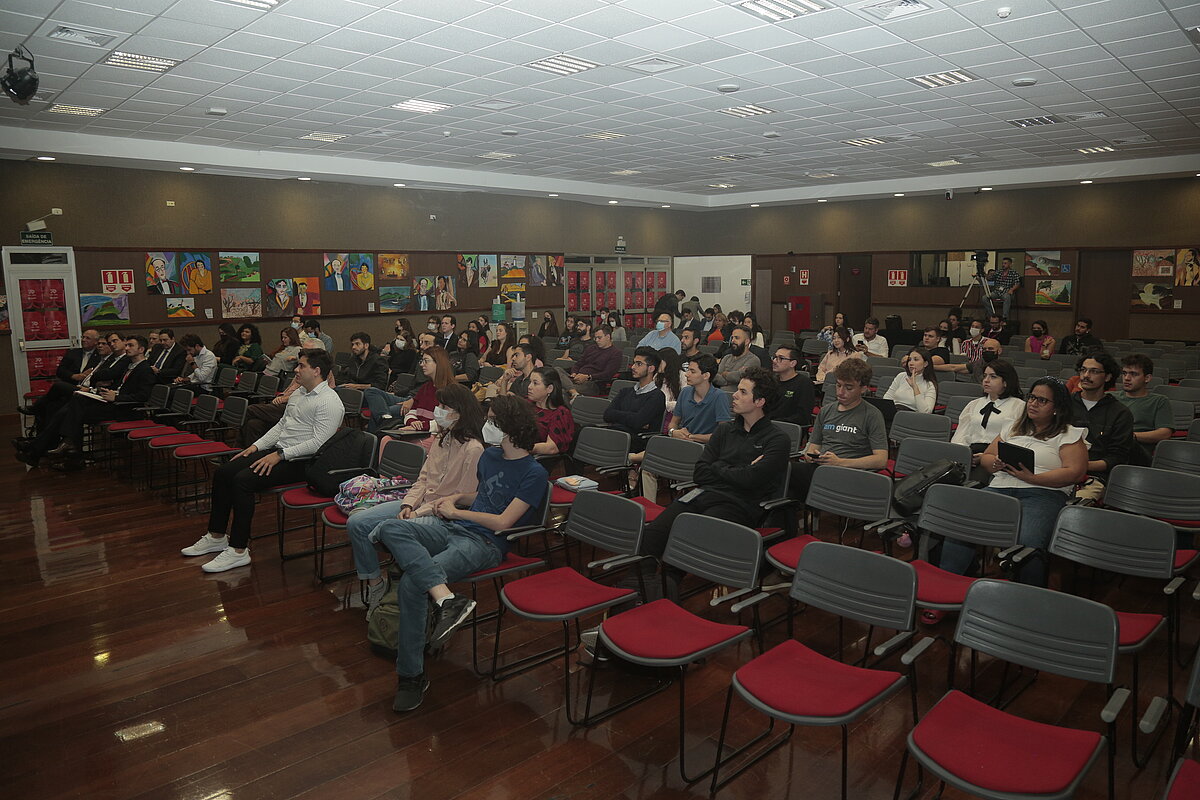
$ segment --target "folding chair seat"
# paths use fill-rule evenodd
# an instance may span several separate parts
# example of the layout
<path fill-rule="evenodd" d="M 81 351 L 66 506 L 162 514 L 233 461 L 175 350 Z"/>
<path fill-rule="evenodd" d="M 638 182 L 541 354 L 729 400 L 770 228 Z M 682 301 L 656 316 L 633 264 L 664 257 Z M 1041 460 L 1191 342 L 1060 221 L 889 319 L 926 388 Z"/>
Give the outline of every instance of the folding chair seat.
<path fill-rule="evenodd" d="M 607 653 L 637 666 L 668 669 L 676 674 L 680 692 L 678 753 L 680 774 L 687 783 L 693 783 L 713 772 L 712 767 L 697 775 L 687 774 L 685 759 L 686 711 L 686 669 L 688 665 L 751 637 L 754 631 L 745 625 L 716 622 L 696 616 L 668 599 L 663 598 L 610 617 L 600 624 L 596 645 L 597 661 Z M 677 517 L 672 527 L 662 559 L 662 563 L 718 584 L 738 588 L 757 587 L 762 557 L 762 540 L 756 532 L 739 524 L 685 512 Z M 664 679 L 648 690 L 592 714 L 591 709 L 597 670 L 595 659 L 589 668 L 587 701 L 580 724 L 589 725 L 611 716 L 668 688 L 672 681 Z"/>
<path fill-rule="evenodd" d="M 601 475 L 619 474 L 627 470 L 629 465 L 630 435 L 626 432 L 610 428 L 586 427 L 580 431 L 570 455 L 571 460 L 576 466 L 584 465 L 592 468 Z M 556 485 L 551 494 L 551 505 L 558 507 L 570 506 L 574 500 L 576 493 Z M 571 408 L 582 400 L 592 400 L 596 398 L 577 397 Z"/>
<path fill-rule="evenodd" d="M 979 580 L 967 592 L 954 637 L 955 644 L 1022 667 L 1109 686 L 1110 698 L 1100 714 L 1106 733 L 1067 728 L 1018 717 L 951 688 L 909 733 L 894 796 L 900 795 L 910 754 L 918 763 L 920 775 L 928 768 L 939 781 L 976 797 L 1000 800 L 1072 798 L 1089 771 L 1102 756 L 1107 755 L 1109 799 L 1114 797 L 1114 767 L 1115 721 L 1130 692 L 1123 688 L 1112 691 L 1118 647 L 1118 625 L 1115 613 L 1103 604 L 1037 587 L 992 580 Z"/>
<path fill-rule="evenodd" d="M 1180 759 L 1176 764 L 1169 780 L 1164 800 L 1194 800 L 1200 796 L 1200 762 L 1188 759 Z"/>
<path fill-rule="evenodd" d="M 933 642 L 926 640 L 904 656 L 909 675 L 843 663 L 840 634 L 838 652 L 831 659 L 790 638 L 735 671 L 727 696 L 710 793 L 717 790 L 789 740 L 796 726 L 839 726 L 842 731 L 841 797 L 847 798 L 848 726 L 908 684 L 911 691 L 912 724 L 916 724 L 915 658 Z M 881 660 L 910 639 L 914 626 L 916 577 L 910 565 L 886 556 L 821 541 L 803 551 L 789 595 L 791 600 L 839 615 L 839 627 L 844 619 L 895 630 L 899 633 L 882 647 Z M 725 756 L 724 747 L 734 694 L 772 720 L 766 731 Z M 762 747 L 722 782 L 719 771 L 772 733 L 775 720 L 789 724 L 788 732 Z M 868 636 L 862 663 L 871 652 Z"/>

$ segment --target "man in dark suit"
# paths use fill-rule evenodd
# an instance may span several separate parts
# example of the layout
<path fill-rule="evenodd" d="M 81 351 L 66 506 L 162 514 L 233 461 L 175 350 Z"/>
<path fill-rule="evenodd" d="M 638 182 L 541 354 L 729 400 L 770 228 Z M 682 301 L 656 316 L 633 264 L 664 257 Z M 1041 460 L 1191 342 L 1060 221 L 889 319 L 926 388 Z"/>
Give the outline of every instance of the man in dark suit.
<path fill-rule="evenodd" d="M 102 354 L 96 349 L 100 338 L 100 332 L 92 327 L 84 331 L 81 338 L 82 347 L 69 349 L 61 359 L 56 371 L 56 380 L 44 395 L 31 404 L 17 407 L 21 413 L 35 416 L 37 427 L 40 431 L 46 419 L 61 406 L 76 388 L 102 362 Z"/>
<path fill-rule="evenodd" d="M 682 309 L 681 316 L 681 320 L 676 330 L 677 335 L 682 336 L 683 331 L 688 330 L 694 331 L 698 339 L 703 329 L 703 319 L 696 319 L 693 311 L 690 307 Z"/>
<path fill-rule="evenodd" d="M 186 361 L 186 354 L 184 348 L 175 341 L 173 330 L 168 328 L 159 330 L 159 344 L 157 348 L 150 351 L 146 359 L 150 365 L 159 383 L 169 384 L 181 375 Z"/>
<path fill-rule="evenodd" d="M 17 458 L 30 466 L 36 467 L 47 454 L 63 458 L 62 462 L 54 465 L 57 470 L 72 471 L 84 468 L 82 441 L 86 425 L 106 419 L 132 418 L 135 414 L 134 409 L 146 403 L 157 378 L 145 357 L 147 342 L 143 336 L 132 336 L 125 342 L 125 349 L 131 365 L 114 388 L 98 390 L 95 397 L 86 397 L 74 393 L 69 402 L 48 421 L 43 431 L 31 442 L 25 445 L 17 444 Z"/>
<path fill-rule="evenodd" d="M 457 351 L 458 347 L 458 335 L 456 331 L 456 319 L 454 315 L 446 314 L 440 318 L 439 327 L 437 334 L 436 344 L 449 352 Z"/>

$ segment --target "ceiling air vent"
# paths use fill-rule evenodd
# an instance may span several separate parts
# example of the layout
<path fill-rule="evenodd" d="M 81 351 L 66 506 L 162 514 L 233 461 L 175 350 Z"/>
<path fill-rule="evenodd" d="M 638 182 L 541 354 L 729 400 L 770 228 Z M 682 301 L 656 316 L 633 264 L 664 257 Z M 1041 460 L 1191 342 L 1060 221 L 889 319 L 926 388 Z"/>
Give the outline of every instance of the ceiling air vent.
<path fill-rule="evenodd" d="M 882 21 L 889 21 L 932 10 L 934 6 L 921 0 L 886 0 L 882 2 L 871 2 L 859 7 L 859 10 Z"/>
<path fill-rule="evenodd" d="M 1063 118 L 1053 115 L 1042 116 L 1010 120 L 1006 121 L 1012 125 L 1019 128 L 1024 128 L 1056 124 L 1064 122 Z"/>
<path fill-rule="evenodd" d="M 116 39 L 116 35 L 76 27 L 58 26 L 46 35 L 50 38 L 73 43 L 101 48 L 106 48 Z"/>
<path fill-rule="evenodd" d="M 1102 119 L 1108 118 L 1108 114 L 1102 111 L 1090 111 L 1092 112 L 1070 113 L 1062 115 L 1063 119 L 1070 122 L 1078 122 Z"/>

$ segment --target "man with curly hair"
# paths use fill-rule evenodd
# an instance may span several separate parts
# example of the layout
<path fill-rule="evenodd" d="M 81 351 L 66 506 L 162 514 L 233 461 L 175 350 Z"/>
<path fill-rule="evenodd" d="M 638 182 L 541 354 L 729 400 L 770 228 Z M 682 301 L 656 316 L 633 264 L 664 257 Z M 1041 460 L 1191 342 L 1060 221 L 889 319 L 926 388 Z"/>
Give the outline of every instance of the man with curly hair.
<path fill-rule="evenodd" d="M 436 650 L 444 647 L 452 634 L 467 620 L 476 603 L 466 596 L 454 594 L 447 585 L 480 570 L 498 566 L 508 549 L 508 541 L 498 532 L 535 522 L 547 497 L 548 473 L 530 454 L 539 437 L 532 405 L 522 398 L 504 395 L 493 398 L 482 433 L 487 447 L 477 463 L 478 490 L 443 498 L 435 505 L 435 516 L 405 520 L 393 519 L 382 522 L 373 534 L 392 554 L 402 575 L 397 584 L 398 607 L 397 660 L 398 685 L 392 706 L 397 713 L 418 708 L 430 684 L 424 673 L 424 650 L 427 644 Z M 429 603 L 433 604 L 434 619 L 431 637 L 425 640 Z"/>

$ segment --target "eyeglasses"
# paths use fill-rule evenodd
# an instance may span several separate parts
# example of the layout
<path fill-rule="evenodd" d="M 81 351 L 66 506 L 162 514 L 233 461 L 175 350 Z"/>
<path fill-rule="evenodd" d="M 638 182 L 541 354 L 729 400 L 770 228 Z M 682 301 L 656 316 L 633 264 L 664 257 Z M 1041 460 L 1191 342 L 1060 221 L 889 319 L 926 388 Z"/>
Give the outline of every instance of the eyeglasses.
<path fill-rule="evenodd" d="M 795 361 L 796 359 L 789 356 L 776 354 L 772 356 L 772 361 Z"/>
<path fill-rule="evenodd" d="M 1032 405 L 1040 406 L 1052 404 L 1054 399 L 1050 398 L 1047 398 L 1031 394 L 1027 398 L 1027 402 Z"/>
<path fill-rule="evenodd" d="M 1102 368 L 1091 368 L 1081 367 L 1078 371 L 1080 375 L 1101 375 L 1105 374 L 1105 370 Z"/>

